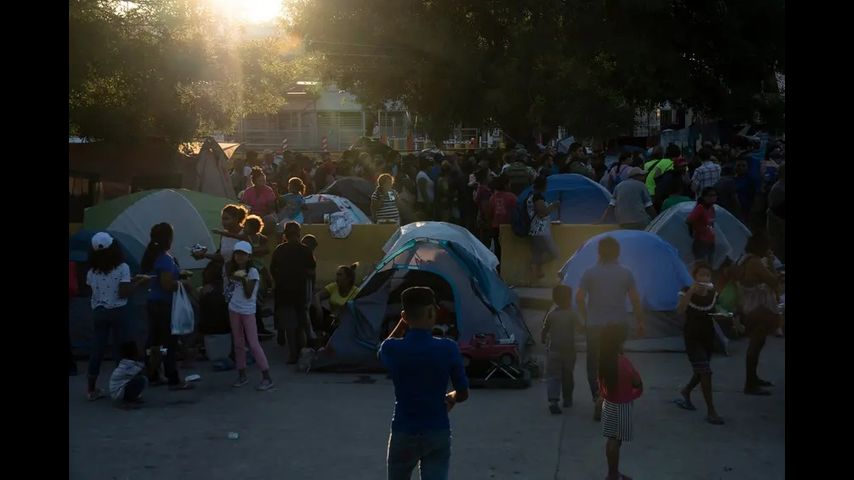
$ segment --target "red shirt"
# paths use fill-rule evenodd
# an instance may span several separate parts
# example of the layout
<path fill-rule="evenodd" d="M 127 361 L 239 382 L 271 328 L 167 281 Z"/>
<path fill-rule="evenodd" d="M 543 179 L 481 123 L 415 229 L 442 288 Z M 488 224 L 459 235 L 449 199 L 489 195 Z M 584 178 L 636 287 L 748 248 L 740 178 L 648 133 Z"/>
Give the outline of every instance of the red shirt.
<path fill-rule="evenodd" d="M 264 187 L 260 188 L 254 186 L 245 190 L 242 201 L 251 207 L 251 213 L 256 214 L 262 217 L 271 213 L 273 213 L 274 203 L 276 199 L 275 193 L 270 187 L 265 185 Z"/>
<path fill-rule="evenodd" d="M 613 403 L 627 403 L 641 396 L 642 390 L 633 386 L 636 383 L 641 383 L 641 377 L 627 357 L 621 354 L 618 358 L 618 375 L 616 389 L 610 393 L 601 378 L 599 380 L 599 391 L 601 397 Z"/>
<path fill-rule="evenodd" d="M 496 191 L 491 197 L 489 201 L 490 207 L 493 213 L 492 224 L 492 228 L 497 228 L 502 224 L 511 224 L 512 213 L 518 198 L 512 192 L 504 191 Z"/>
<path fill-rule="evenodd" d="M 694 239 L 700 241 L 713 244 L 715 241 L 714 225 L 715 219 L 715 214 L 714 205 L 708 208 L 704 207 L 702 204 L 698 203 L 686 220 L 692 226 Z"/>

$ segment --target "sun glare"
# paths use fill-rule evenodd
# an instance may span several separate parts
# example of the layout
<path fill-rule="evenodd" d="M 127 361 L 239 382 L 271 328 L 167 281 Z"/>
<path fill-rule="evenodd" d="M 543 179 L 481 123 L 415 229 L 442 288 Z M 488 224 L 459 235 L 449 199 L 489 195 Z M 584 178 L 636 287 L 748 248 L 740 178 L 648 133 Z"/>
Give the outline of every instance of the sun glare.
<path fill-rule="evenodd" d="M 283 15 L 283 0 L 208 0 L 212 6 L 229 17 L 234 18 L 251 23 L 264 23 L 272 21 Z"/>

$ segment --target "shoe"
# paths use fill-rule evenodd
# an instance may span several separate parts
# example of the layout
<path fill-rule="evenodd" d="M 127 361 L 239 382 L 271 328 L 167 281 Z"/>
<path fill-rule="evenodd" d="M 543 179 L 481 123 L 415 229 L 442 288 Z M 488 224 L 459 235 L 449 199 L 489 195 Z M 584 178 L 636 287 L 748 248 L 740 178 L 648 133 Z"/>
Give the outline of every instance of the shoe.
<path fill-rule="evenodd" d="M 239 377 L 236 382 L 232 385 L 232 387 L 237 388 L 239 388 L 247 384 L 248 384 L 249 381 L 247 377 Z"/>
<path fill-rule="evenodd" d="M 762 387 L 772 387 L 776 386 L 771 382 L 766 380 L 761 379 L 757 379 L 756 384 L 757 386 Z"/>
<path fill-rule="evenodd" d="M 549 410 L 551 414 L 561 414 L 562 412 L 561 408 L 560 408 L 556 402 L 551 402 L 549 405 Z"/>
<path fill-rule="evenodd" d="M 272 380 L 267 379 L 263 379 L 260 384 L 256 387 L 256 390 L 261 391 L 266 391 L 272 389 L 274 386 L 274 382 L 273 384 Z"/>

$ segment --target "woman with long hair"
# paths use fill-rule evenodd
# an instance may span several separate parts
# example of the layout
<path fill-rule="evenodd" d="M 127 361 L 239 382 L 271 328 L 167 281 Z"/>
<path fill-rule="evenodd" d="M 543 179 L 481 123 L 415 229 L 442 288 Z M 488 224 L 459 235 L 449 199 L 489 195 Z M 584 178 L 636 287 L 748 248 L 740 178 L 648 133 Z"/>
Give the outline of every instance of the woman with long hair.
<path fill-rule="evenodd" d="M 96 385 L 103 357 L 104 349 L 112 332 L 114 349 L 132 337 L 127 308 L 127 301 L 133 290 L 145 281 L 144 277 L 131 278 L 129 265 L 125 263 L 119 243 L 107 232 L 98 232 L 91 238 L 91 248 L 89 252 L 89 263 L 91 267 L 86 276 L 86 282 L 92 291 L 91 302 L 94 337 L 89 362 L 87 384 L 87 397 L 90 401 L 105 397 L 103 393 Z"/>
<path fill-rule="evenodd" d="M 152 276 L 147 306 L 149 322 L 149 378 L 153 386 L 164 383 L 160 376 L 161 354 L 161 346 L 165 346 L 167 350 L 164 365 L 166 377 L 170 390 L 180 390 L 191 389 L 192 385 L 184 383 L 180 380 L 176 362 L 177 347 L 177 337 L 171 334 L 171 315 L 173 295 L 179 288 L 180 276 L 177 261 L 170 252 L 174 234 L 172 226 L 167 223 L 160 223 L 153 226 L 150 233 L 150 241 L 144 253 L 141 264 L 141 270 Z"/>
<path fill-rule="evenodd" d="M 328 284 L 314 296 L 314 303 L 318 319 L 324 319 L 319 330 L 324 331 L 330 336 L 337 325 L 337 320 L 340 312 L 348 301 L 357 295 L 359 290 L 355 283 L 358 264 L 353 264 L 349 266 L 343 265 L 339 266 L 336 275 L 336 281 Z M 330 310 L 325 312 L 321 306 L 321 302 L 329 300 Z"/>

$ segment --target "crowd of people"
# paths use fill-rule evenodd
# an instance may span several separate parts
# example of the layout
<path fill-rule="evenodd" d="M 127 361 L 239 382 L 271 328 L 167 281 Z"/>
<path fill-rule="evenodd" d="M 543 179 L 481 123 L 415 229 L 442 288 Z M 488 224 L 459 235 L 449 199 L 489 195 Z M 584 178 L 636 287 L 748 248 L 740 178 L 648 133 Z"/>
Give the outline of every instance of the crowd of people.
<path fill-rule="evenodd" d="M 705 143 L 693 154 L 674 144 L 657 146 L 648 153 L 638 148 L 624 151 L 608 166 L 604 150 L 593 152 L 579 143 L 570 144 L 567 154 L 559 154 L 552 148 L 536 147 L 533 152 L 519 145 L 506 150 L 480 150 L 463 153 L 428 150 L 404 156 L 391 149 L 376 154 L 358 150 L 344 152 L 337 160 L 325 152 L 317 162 L 303 153 L 286 152 L 278 157 L 268 153 L 247 152 L 245 161 L 237 161 L 231 178 L 242 202 L 270 224 L 304 220 L 305 195 L 321 191 L 339 178 L 356 176 L 375 185 L 369 214 L 376 223 L 406 224 L 415 221 L 433 220 L 453 223 L 465 227 L 500 258 L 499 226 L 512 224 L 518 197 L 527 187 L 534 187 L 524 202 L 527 218 L 521 219 L 528 230 L 518 234 L 531 237 L 531 284 L 538 284 L 542 277 L 542 265 L 554 258 L 556 251 L 549 228 L 560 203 L 545 201 L 549 176 L 565 172 L 582 175 L 606 188 L 612 196 L 609 206 L 602 213 L 600 221 L 619 224 L 620 228 L 643 229 L 659 214 L 678 203 L 695 201 L 711 213 L 696 212 L 689 218 L 698 258 L 707 258 L 714 239 L 707 234 L 714 221 L 714 204 L 725 209 L 754 231 L 766 232 L 779 259 L 785 262 L 785 145 L 782 141 L 769 143 L 763 153 L 756 138 L 737 136 L 728 144 Z"/>
<path fill-rule="evenodd" d="M 172 314 L 175 292 L 184 291 L 198 304 L 200 335 L 230 335 L 232 349 L 216 360 L 237 369 L 234 389 L 248 384 L 247 367 L 255 363 L 260 371 L 259 392 L 275 387 L 261 340 L 274 336 L 287 351 L 287 364 L 296 364 L 303 347 L 321 348 L 338 326 L 339 310 L 359 293 L 355 265 L 341 265 L 332 284 L 316 286 L 316 238 L 301 233 L 306 194 L 322 189 L 341 176 L 360 176 L 377 184 L 371 199 L 371 214 L 376 222 L 403 223 L 412 220 L 440 220 L 465 226 L 500 257 L 499 226 L 518 222 L 517 204 L 522 205 L 522 233 L 531 238 L 533 280 L 543 278 L 542 265 L 558 256 L 551 235 L 551 216 L 561 205 L 545 200 L 550 175 L 575 172 L 601 184 L 614 195 L 601 220 L 606 222 L 612 214 L 622 228 L 643 229 L 657 213 L 681 202 L 697 202 L 687 219 L 694 241 L 693 285 L 680 292 L 678 311 L 686 315 L 684 338 L 693 374 L 674 403 L 685 410 L 695 410 L 690 394 L 699 385 L 707 407 L 706 421 L 717 426 L 725 423 L 713 404 L 710 361 L 714 341 L 713 312 L 724 303 L 725 289 L 738 285 L 743 323 L 749 339 L 744 393 L 768 396 L 771 383 L 760 378 L 756 370 L 766 337 L 780 326 L 778 306 L 783 280 L 771 263 L 774 255 L 783 260 L 785 166 L 782 145 L 773 145 L 754 175 L 750 170 L 756 151 L 749 143 L 742 149 L 707 144 L 689 160 L 676 145 L 654 149 L 648 161 L 638 153 L 624 153 L 608 168 L 602 155 L 588 155 L 580 144 L 571 145 L 567 156 L 545 150 L 533 156 L 521 148 L 502 153 L 483 151 L 467 157 L 429 152 L 403 158 L 396 151 L 384 156 L 353 152 L 335 163 L 328 154 L 314 166 L 301 155 L 286 155 L 278 164 L 270 153 L 260 160 L 250 151 L 245 165 L 236 164 L 232 180 L 244 205 L 229 204 L 221 212 L 220 244 L 214 253 L 200 247 L 191 253 L 196 260 L 208 259 L 199 288 L 193 288 L 171 251 L 175 226 L 163 222 L 152 227 L 139 274 L 132 277 L 117 240 L 104 231 L 92 236 L 87 283 L 92 288 L 94 343 L 87 373 L 87 398 L 94 401 L 106 395 L 97 386 L 105 346 L 111 334 L 121 360 L 109 380 L 109 395 L 126 408 L 135 408 L 147 386 L 165 384 L 171 390 L 191 390 L 194 384 L 179 375 L 177 360 L 192 340 L 172 333 Z M 594 419 L 602 421 L 610 478 L 628 478 L 619 473 L 619 446 L 632 438 L 632 402 L 644 391 L 640 375 L 621 351 L 629 329 L 623 319 L 626 298 L 633 304 L 639 337 L 644 335 L 644 313 L 631 271 L 618 264 L 620 246 L 612 237 L 599 241 L 599 263 L 584 274 L 577 292 L 563 285 L 554 288 L 554 308 L 546 317 L 540 340 L 547 345 L 548 405 L 554 415 L 573 405 L 576 329 L 585 328 L 587 341 L 587 378 L 594 405 Z M 389 478 L 406 478 L 420 459 L 422 474 L 446 476 L 450 454 L 449 410 L 468 397 L 468 384 L 458 348 L 452 340 L 431 338 L 438 310 L 431 289 L 414 286 L 401 295 L 403 310 L 400 322 L 379 349 L 379 358 L 392 372 L 397 398 L 388 455 Z M 726 209 L 754 229 L 743 258 L 715 272 L 710 265 L 714 249 L 714 204 Z M 144 355 L 138 350 L 126 302 L 134 290 L 147 286 L 148 337 Z M 431 435 L 421 456 L 405 453 L 410 445 Z M 281 235 L 268 223 L 269 216 L 285 212 Z M 271 312 L 276 332 L 268 331 L 260 319 Z M 412 384 L 414 373 L 426 375 L 436 381 Z M 530 185 L 532 191 L 521 204 L 517 196 Z M 456 389 L 446 394 L 449 379 Z"/>

